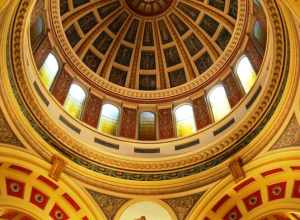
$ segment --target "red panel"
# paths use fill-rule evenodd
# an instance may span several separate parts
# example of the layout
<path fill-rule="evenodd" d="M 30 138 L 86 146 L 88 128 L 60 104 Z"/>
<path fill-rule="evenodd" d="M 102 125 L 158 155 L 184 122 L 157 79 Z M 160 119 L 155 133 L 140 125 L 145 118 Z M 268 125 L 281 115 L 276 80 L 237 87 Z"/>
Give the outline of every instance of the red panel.
<path fill-rule="evenodd" d="M 278 169 L 273 169 L 262 173 L 261 175 L 264 177 L 275 174 L 276 173 L 283 172 L 283 169 L 281 168 L 276 168 Z"/>
<path fill-rule="evenodd" d="M 279 183 L 271 185 L 268 186 L 268 197 L 270 201 L 272 200 L 281 199 L 285 197 L 286 185 L 288 183 L 284 182 L 280 182 L 282 183 Z"/>
<path fill-rule="evenodd" d="M 39 180 L 46 184 L 47 185 L 51 188 L 55 190 L 59 187 L 54 183 L 54 182 L 47 178 L 43 176 L 39 176 L 38 179 Z"/>
<path fill-rule="evenodd" d="M 20 219 L 21 220 L 35 220 L 33 218 L 26 216 L 25 216 Z"/>
<path fill-rule="evenodd" d="M 40 69 L 42 66 L 47 57 L 52 50 L 51 42 L 50 41 L 48 37 L 45 37 L 39 47 L 34 54 L 34 56 L 36 63 L 37 68 Z"/>
<path fill-rule="evenodd" d="M 75 210 L 78 211 L 80 210 L 80 206 L 66 193 L 64 193 L 63 196 Z"/>
<path fill-rule="evenodd" d="M 242 218 L 242 215 L 240 211 L 236 205 L 235 207 L 230 210 L 224 217 L 223 220 L 238 220 Z"/>
<path fill-rule="evenodd" d="M 159 138 L 162 139 L 170 138 L 174 137 L 174 130 L 172 116 L 172 110 L 170 109 L 160 109 L 158 112 L 159 133 Z"/>
<path fill-rule="evenodd" d="M 136 136 L 137 117 L 137 110 L 135 109 L 128 108 L 124 107 L 123 110 L 121 122 L 120 135 L 120 136 L 128 138 L 133 138 L 133 140 Z"/>
<path fill-rule="evenodd" d="M 81 219 L 83 220 L 89 220 L 87 216 L 86 216 Z"/>
<path fill-rule="evenodd" d="M 260 191 L 257 191 L 251 194 L 247 197 L 243 199 L 243 201 L 248 211 L 250 211 L 255 208 L 261 205 L 262 203 L 262 199 Z"/>
<path fill-rule="evenodd" d="M 235 187 L 234 186 L 234 190 L 238 192 L 239 191 L 248 185 L 253 182 L 255 182 L 255 180 L 252 176 L 251 178 L 245 180 L 241 183 Z"/>
<path fill-rule="evenodd" d="M 259 52 L 256 48 L 254 43 L 252 39 L 250 38 L 247 44 L 246 48 L 245 53 L 249 59 L 255 71 L 258 73 L 261 65 L 262 63 L 263 58 L 259 53 Z"/>
<path fill-rule="evenodd" d="M 50 213 L 50 216 L 55 220 L 64 220 L 69 219 L 68 215 L 56 204 L 55 204 Z"/>
<path fill-rule="evenodd" d="M 211 220 L 207 217 L 205 217 L 204 220 Z"/>
<path fill-rule="evenodd" d="M 23 167 L 15 165 L 12 165 L 8 168 L 13 169 L 26 174 L 27 175 L 31 174 L 32 172 L 32 171 Z"/>
<path fill-rule="evenodd" d="M 198 98 L 193 101 L 193 107 L 197 129 L 199 130 L 202 128 L 207 126 L 212 123 L 212 121 L 208 107 L 207 103 L 206 102 L 205 96 L 201 96 L 203 97 Z"/>
<path fill-rule="evenodd" d="M 292 171 L 293 170 L 297 170 L 295 171 L 300 170 L 300 166 L 291 166 Z"/>
<path fill-rule="evenodd" d="M 56 81 L 55 79 L 52 89 L 52 92 L 53 96 L 57 99 L 59 103 L 63 105 L 67 96 L 71 85 L 73 81 L 73 79 L 71 75 L 64 69 L 58 74 Z"/>
<path fill-rule="evenodd" d="M 6 213 L 0 216 L 1 218 L 6 219 L 11 219 L 15 218 L 18 214 L 19 213 L 15 211 L 11 211 L 11 212 Z"/>
<path fill-rule="evenodd" d="M 223 198 L 219 200 L 217 204 L 212 208 L 212 211 L 216 212 L 230 197 L 226 194 Z"/>
<path fill-rule="evenodd" d="M 97 128 L 98 123 L 102 104 L 102 100 L 98 97 L 97 96 L 90 93 L 86 104 L 85 109 L 82 120 L 86 123 L 95 128 Z"/>
<path fill-rule="evenodd" d="M 49 198 L 47 195 L 37 189 L 33 187 L 32 189 L 30 202 L 42 209 L 44 209 L 48 202 Z"/>
<path fill-rule="evenodd" d="M 294 198 L 300 198 L 300 180 L 294 182 L 294 186 L 292 196 Z"/>
<path fill-rule="evenodd" d="M 239 86 L 237 81 L 234 76 L 233 73 L 231 73 L 225 78 L 223 82 L 226 89 L 226 91 L 231 107 L 233 107 L 241 100 L 243 96 L 243 92 Z"/>
<path fill-rule="evenodd" d="M 6 181 L 7 193 L 8 195 L 18 197 L 23 199 L 24 195 L 25 183 L 15 180 L 7 178 L 6 177 Z"/>

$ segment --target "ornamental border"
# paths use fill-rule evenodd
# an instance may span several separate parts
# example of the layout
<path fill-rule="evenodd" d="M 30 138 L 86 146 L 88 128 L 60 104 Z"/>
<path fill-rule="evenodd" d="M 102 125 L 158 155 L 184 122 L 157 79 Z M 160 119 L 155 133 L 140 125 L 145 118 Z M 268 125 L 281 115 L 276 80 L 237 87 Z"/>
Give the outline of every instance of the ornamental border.
<path fill-rule="evenodd" d="M 209 149 L 205 149 L 188 157 L 183 157 L 172 160 L 150 162 L 129 160 L 93 152 L 86 146 L 82 145 L 74 140 L 52 122 L 51 118 L 43 112 L 30 88 L 25 72 L 24 57 L 22 50 L 22 43 L 26 32 L 24 26 L 26 15 L 31 0 L 22 0 L 16 15 L 11 36 L 11 52 L 9 59 L 13 64 L 9 75 L 13 90 L 22 111 L 31 125 L 39 134 L 46 141 L 55 148 L 76 163 L 96 172 L 109 176 L 125 179 L 143 181 L 169 180 L 192 175 L 208 169 L 219 164 L 235 153 L 242 149 L 254 139 L 264 127 L 270 119 L 276 109 L 286 85 L 288 73 L 288 65 L 284 65 L 289 61 L 289 57 L 285 57 L 286 49 L 284 44 L 285 36 L 283 25 L 278 8 L 273 0 L 268 0 L 267 5 L 273 20 L 274 30 L 274 34 L 276 41 L 274 45 L 275 52 L 273 70 L 270 79 L 257 107 L 238 129 L 234 131 L 219 143 Z M 36 146 L 32 146 L 40 152 L 46 150 Z"/>

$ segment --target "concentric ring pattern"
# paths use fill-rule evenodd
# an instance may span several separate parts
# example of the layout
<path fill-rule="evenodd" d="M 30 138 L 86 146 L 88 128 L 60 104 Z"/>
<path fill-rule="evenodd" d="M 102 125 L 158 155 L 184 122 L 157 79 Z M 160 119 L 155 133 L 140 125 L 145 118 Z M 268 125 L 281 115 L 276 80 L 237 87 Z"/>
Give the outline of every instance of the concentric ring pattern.
<path fill-rule="evenodd" d="M 60 0 L 60 11 L 62 18 L 62 25 L 69 43 L 77 55 L 88 68 L 96 74 L 117 85 L 133 89 L 146 90 L 157 90 L 175 87 L 183 84 L 196 78 L 209 69 L 225 50 L 235 30 L 238 8 L 238 0 L 204 0 L 200 1 L 192 0 L 139 0 L 127 1 L 115 0 L 111 1 L 107 0 L 75 0 L 71 1 L 65 0 Z"/>

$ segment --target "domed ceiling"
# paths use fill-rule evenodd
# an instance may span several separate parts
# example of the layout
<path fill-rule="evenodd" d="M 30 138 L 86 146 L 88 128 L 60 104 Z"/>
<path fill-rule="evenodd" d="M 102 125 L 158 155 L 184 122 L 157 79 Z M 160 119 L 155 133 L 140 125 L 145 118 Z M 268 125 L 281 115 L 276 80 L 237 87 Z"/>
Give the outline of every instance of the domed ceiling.
<path fill-rule="evenodd" d="M 62 25 L 67 39 L 74 52 L 90 71 L 116 85 L 133 89 L 146 90 L 160 90 L 179 86 L 198 77 L 211 67 L 223 53 L 232 38 L 236 24 L 238 5 L 238 0 L 204 0 L 200 1 L 190 0 L 96 0 L 60 0 L 60 11 L 62 18 Z"/>

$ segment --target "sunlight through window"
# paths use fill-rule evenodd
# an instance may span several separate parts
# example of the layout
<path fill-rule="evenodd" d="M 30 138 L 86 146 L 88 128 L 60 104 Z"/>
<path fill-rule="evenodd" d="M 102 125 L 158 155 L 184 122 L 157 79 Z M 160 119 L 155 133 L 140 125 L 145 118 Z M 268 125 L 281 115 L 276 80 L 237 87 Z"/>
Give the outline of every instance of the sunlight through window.
<path fill-rule="evenodd" d="M 257 78 L 257 76 L 254 69 L 253 68 L 251 63 L 247 56 L 244 55 L 239 61 L 237 64 L 236 70 L 236 74 L 237 74 L 240 81 L 245 92 L 248 93 L 253 86 Z"/>
<path fill-rule="evenodd" d="M 142 112 L 141 114 L 140 112 L 139 129 L 139 139 L 142 140 L 155 140 L 156 138 L 155 120 L 155 114 L 151 112 Z"/>
<path fill-rule="evenodd" d="M 120 113 L 119 108 L 116 107 L 116 106 L 109 104 L 104 104 L 102 107 L 102 109 L 99 124 L 99 129 L 101 132 L 113 135 L 116 135 L 118 126 Z"/>
<path fill-rule="evenodd" d="M 208 98 L 212 111 L 215 121 L 217 121 L 221 119 L 227 115 L 230 111 L 231 109 L 227 96 L 224 86 L 220 84 L 218 84 L 211 89 L 208 94 Z"/>
<path fill-rule="evenodd" d="M 196 128 L 194 114 L 192 106 L 188 104 L 176 108 L 175 112 L 176 126 L 177 136 L 180 137 L 190 135 L 196 132 Z"/>
<path fill-rule="evenodd" d="M 74 117 L 79 119 L 81 115 L 83 105 L 86 97 L 86 93 L 85 92 L 80 86 L 76 84 L 72 84 L 70 88 L 69 92 L 64 104 L 64 107 L 67 112 Z"/>
<path fill-rule="evenodd" d="M 43 83 L 47 88 L 47 89 L 51 89 L 50 88 L 59 70 L 59 64 L 55 56 L 51 53 L 47 56 L 47 57 L 43 65 L 40 70 L 40 76 L 41 80 Z"/>

